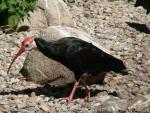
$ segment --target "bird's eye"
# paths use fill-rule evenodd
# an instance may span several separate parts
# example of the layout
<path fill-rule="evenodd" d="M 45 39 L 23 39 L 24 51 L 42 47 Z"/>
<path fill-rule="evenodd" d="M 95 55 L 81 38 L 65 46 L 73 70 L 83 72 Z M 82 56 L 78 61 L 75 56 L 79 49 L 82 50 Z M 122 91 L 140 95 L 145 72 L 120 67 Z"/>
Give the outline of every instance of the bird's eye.
<path fill-rule="evenodd" d="M 26 44 L 25 46 L 26 48 L 29 47 L 29 44 Z"/>

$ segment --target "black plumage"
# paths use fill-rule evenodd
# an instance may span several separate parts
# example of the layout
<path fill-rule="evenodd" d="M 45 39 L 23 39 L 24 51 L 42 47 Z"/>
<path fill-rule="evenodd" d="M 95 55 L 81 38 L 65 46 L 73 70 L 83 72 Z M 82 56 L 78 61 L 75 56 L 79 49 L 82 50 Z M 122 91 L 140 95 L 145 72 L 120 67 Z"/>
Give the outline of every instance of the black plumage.
<path fill-rule="evenodd" d="M 121 70 L 125 70 L 126 68 L 122 61 L 108 54 L 96 47 L 90 43 L 84 41 L 73 37 L 68 37 L 55 41 L 51 42 L 47 42 L 44 40 L 40 38 L 36 38 L 34 39 L 38 49 L 41 52 L 46 56 L 60 62 L 74 72 L 77 80 L 79 79 L 82 74 L 86 73 L 93 74 L 101 72 L 105 72 L 112 71 L 119 73 L 120 72 L 124 72 Z"/>
<path fill-rule="evenodd" d="M 147 10 L 146 14 L 149 14 L 150 10 L 150 0 L 136 0 L 135 7 L 141 6 L 146 10 Z"/>

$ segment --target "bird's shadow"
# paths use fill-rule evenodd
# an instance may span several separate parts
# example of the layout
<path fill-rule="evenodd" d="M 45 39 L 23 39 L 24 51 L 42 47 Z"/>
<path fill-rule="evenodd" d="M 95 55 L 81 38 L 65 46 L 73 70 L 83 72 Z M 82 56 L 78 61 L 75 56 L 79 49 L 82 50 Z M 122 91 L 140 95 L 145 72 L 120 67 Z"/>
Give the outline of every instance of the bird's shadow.
<path fill-rule="evenodd" d="M 144 24 L 142 24 L 134 22 L 127 22 L 125 23 L 129 25 L 127 26 L 131 26 L 130 27 L 135 29 L 140 32 L 147 33 L 145 34 L 150 34 L 150 29 Z"/>
<path fill-rule="evenodd" d="M 52 86 L 48 84 L 45 85 L 40 87 L 34 88 L 22 89 L 24 90 L 11 91 L 5 92 L 7 91 L 0 92 L 0 95 L 10 95 L 10 94 L 14 95 L 25 94 L 31 96 L 31 93 L 34 92 L 35 92 L 36 96 L 43 95 L 48 96 L 46 97 L 50 97 L 59 98 L 69 96 L 70 93 L 73 86 L 73 84 L 69 84 L 66 86 Z M 77 98 L 81 98 L 79 97 L 83 98 L 85 95 L 85 91 L 82 87 L 78 87 L 75 93 L 74 97 L 75 99 Z M 100 92 L 103 90 L 95 90 L 91 91 L 91 96 L 93 96 L 98 95 L 96 94 Z"/>

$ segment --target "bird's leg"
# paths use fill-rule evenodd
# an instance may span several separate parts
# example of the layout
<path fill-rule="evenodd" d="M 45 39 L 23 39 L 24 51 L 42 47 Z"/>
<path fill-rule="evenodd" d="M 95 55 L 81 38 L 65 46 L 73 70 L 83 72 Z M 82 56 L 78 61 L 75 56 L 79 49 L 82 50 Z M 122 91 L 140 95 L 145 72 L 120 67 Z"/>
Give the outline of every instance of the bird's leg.
<path fill-rule="evenodd" d="M 88 101 L 90 97 L 90 89 L 88 85 L 85 86 L 86 90 L 85 88 L 86 92 L 86 96 L 84 98 L 85 101 Z"/>
<path fill-rule="evenodd" d="M 82 82 L 85 87 L 86 94 L 84 98 L 85 102 L 86 100 L 87 102 L 90 97 L 90 89 L 88 85 L 86 85 L 85 79 L 82 79 Z"/>
<path fill-rule="evenodd" d="M 69 96 L 67 97 L 64 98 L 69 102 L 71 102 L 74 95 L 76 89 L 79 84 L 79 81 L 75 81 L 74 84 L 73 88 Z"/>
<path fill-rule="evenodd" d="M 86 94 L 84 98 L 85 102 L 86 100 L 87 102 L 90 97 L 90 89 L 88 85 L 87 86 L 86 81 L 88 74 L 89 73 L 85 73 L 81 76 L 80 80 L 84 86 L 85 88 Z"/>

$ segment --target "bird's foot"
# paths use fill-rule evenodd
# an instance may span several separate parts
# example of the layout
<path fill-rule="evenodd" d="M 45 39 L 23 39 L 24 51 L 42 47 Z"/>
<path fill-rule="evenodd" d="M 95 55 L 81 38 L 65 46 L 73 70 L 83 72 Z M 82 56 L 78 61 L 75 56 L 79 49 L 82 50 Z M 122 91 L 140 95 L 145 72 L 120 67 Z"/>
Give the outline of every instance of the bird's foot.
<path fill-rule="evenodd" d="M 69 104 L 72 100 L 72 97 L 70 96 L 66 97 L 63 97 L 63 99 L 65 99 Z"/>
<path fill-rule="evenodd" d="M 70 96 L 66 97 L 63 98 L 66 99 L 69 104 L 71 102 L 74 95 L 76 89 L 79 83 L 80 82 L 76 81 L 75 80 L 73 88 L 71 92 Z"/>
<path fill-rule="evenodd" d="M 91 94 L 90 95 L 90 90 L 88 90 L 90 89 L 86 90 L 86 96 L 83 98 L 85 102 L 88 102 Z"/>
<path fill-rule="evenodd" d="M 88 102 L 90 97 L 88 95 L 83 98 L 85 102 Z"/>

